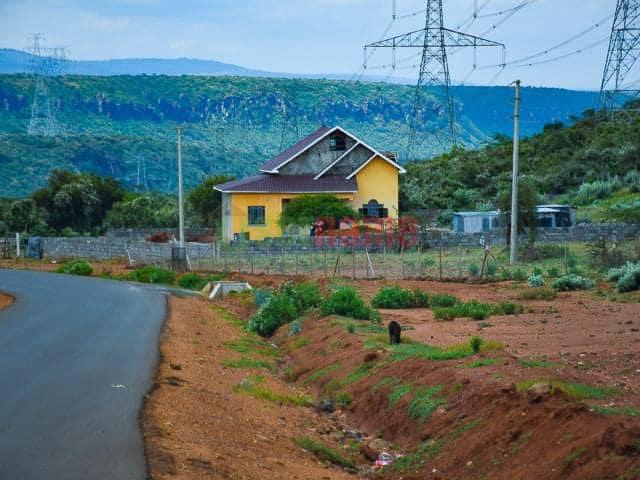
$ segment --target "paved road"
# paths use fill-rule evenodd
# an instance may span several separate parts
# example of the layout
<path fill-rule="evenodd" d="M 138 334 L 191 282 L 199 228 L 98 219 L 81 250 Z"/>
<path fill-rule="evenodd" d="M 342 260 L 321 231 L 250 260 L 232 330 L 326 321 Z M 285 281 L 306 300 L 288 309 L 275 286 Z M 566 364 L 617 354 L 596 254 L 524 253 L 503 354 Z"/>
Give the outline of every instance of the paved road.
<path fill-rule="evenodd" d="M 0 312 L 0 480 L 91 480 L 95 479 L 140 480 L 147 478 L 143 442 L 138 425 L 138 416 L 144 395 L 151 385 L 158 353 L 157 343 L 166 308 L 162 292 L 119 282 L 46 273 L 0 270 L 0 289 L 17 296 L 16 304 Z"/>

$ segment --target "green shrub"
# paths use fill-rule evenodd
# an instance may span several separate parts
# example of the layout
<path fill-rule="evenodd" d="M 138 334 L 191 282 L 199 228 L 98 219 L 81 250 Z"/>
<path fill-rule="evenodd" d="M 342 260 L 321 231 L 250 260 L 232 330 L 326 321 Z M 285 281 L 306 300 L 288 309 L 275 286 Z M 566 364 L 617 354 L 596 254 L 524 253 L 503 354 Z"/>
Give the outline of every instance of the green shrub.
<path fill-rule="evenodd" d="M 493 306 L 493 313 L 497 315 L 514 315 L 519 314 L 524 312 L 524 306 L 511 302 L 502 302 L 498 304 Z"/>
<path fill-rule="evenodd" d="M 634 263 L 628 262 L 621 267 L 610 269 L 607 275 L 607 279 L 610 281 L 615 281 L 617 291 L 621 293 L 633 291 L 640 289 L 640 262 Z"/>
<path fill-rule="evenodd" d="M 295 283 L 286 282 L 281 286 L 279 291 L 281 295 L 287 295 L 293 300 L 299 315 L 311 308 L 317 307 L 322 301 L 322 297 L 317 284 L 308 282 Z"/>
<path fill-rule="evenodd" d="M 547 274 L 550 278 L 551 277 L 555 278 L 560 276 L 560 272 L 558 268 L 554 267 L 547 269 Z"/>
<path fill-rule="evenodd" d="M 450 320 L 457 318 L 467 317 L 476 320 L 482 320 L 488 318 L 492 312 L 492 306 L 489 304 L 481 303 L 476 300 L 472 300 L 465 303 L 458 303 L 450 307 L 437 307 L 433 309 L 434 317 L 439 320 Z"/>
<path fill-rule="evenodd" d="M 372 300 L 372 305 L 377 308 L 395 309 L 412 308 L 414 305 L 414 298 L 412 292 L 406 289 L 404 289 L 396 285 L 397 286 L 385 287 L 381 288 L 376 294 Z"/>
<path fill-rule="evenodd" d="M 265 305 L 273 295 L 273 292 L 268 290 L 258 289 L 253 289 L 254 302 L 256 306 L 261 307 Z"/>
<path fill-rule="evenodd" d="M 345 407 L 350 405 L 351 404 L 353 400 L 349 393 L 346 392 L 342 392 L 337 395 L 335 400 L 337 405 L 341 407 Z"/>
<path fill-rule="evenodd" d="M 497 265 L 493 262 L 488 262 L 486 266 L 486 274 L 489 276 L 493 276 L 496 274 L 497 270 Z"/>
<path fill-rule="evenodd" d="M 74 260 L 69 262 L 68 262 L 58 268 L 57 272 L 62 273 L 75 275 L 86 276 L 91 276 L 93 269 L 90 263 L 85 260 Z"/>
<path fill-rule="evenodd" d="M 579 275 L 572 274 L 568 274 L 556 280 L 553 285 L 554 288 L 559 291 L 567 291 L 586 290 L 594 287 L 594 282 L 589 279 L 583 277 Z"/>
<path fill-rule="evenodd" d="M 475 264 L 470 264 L 468 270 L 470 275 L 474 277 L 476 277 L 479 275 L 480 271 L 480 267 L 477 264 L 473 263 Z"/>
<path fill-rule="evenodd" d="M 377 320 L 379 316 L 378 312 L 367 306 L 359 296 L 354 288 L 346 286 L 341 286 L 334 291 L 322 304 L 320 309 L 323 315 L 329 315 L 334 314 L 362 320 Z"/>
<path fill-rule="evenodd" d="M 631 170 L 625 175 L 624 180 L 624 184 L 629 188 L 631 192 L 635 193 L 640 192 L 640 172 L 637 170 Z"/>
<path fill-rule="evenodd" d="M 438 406 L 446 404 L 446 399 L 437 396 L 442 389 L 442 386 L 438 385 L 433 387 L 424 388 L 417 390 L 408 407 L 408 412 L 411 419 L 423 421 L 429 418 L 437 408 Z"/>
<path fill-rule="evenodd" d="M 610 197 L 613 192 L 613 190 L 619 186 L 619 182 L 616 178 L 611 180 L 599 180 L 589 183 L 583 183 L 579 188 L 574 201 L 579 205 L 587 205 L 591 204 L 596 200 Z"/>
<path fill-rule="evenodd" d="M 293 298 L 285 294 L 276 294 L 270 298 L 268 302 L 255 314 L 251 318 L 248 325 L 249 330 L 255 332 L 264 337 L 270 337 L 279 327 L 296 319 L 298 315 L 298 311 Z"/>
<path fill-rule="evenodd" d="M 429 294 L 418 289 L 412 291 L 396 286 L 391 287 L 383 287 L 378 291 L 372 300 L 372 305 L 377 308 L 395 309 L 410 308 L 421 308 L 429 306 Z"/>
<path fill-rule="evenodd" d="M 160 284 L 165 284 L 169 285 L 173 283 L 175 279 L 175 273 L 169 270 L 153 266 L 146 266 L 141 268 L 134 270 L 127 275 L 127 279 L 143 283 Z"/>
<path fill-rule="evenodd" d="M 513 280 L 519 281 L 523 281 L 527 279 L 527 275 L 526 273 L 523 269 L 519 268 L 513 271 L 511 276 Z"/>
<path fill-rule="evenodd" d="M 445 294 L 436 294 L 431 296 L 430 303 L 432 307 L 452 307 L 460 302 L 457 297 Z"/>
<path fill-rule="evenodd" d="M 434 307 L 433 310 L 434 318 L 437 320 L 450 321 L 455 319 L 456 317 L 455 313 L 452 307 Z"/>
<path fill-rule="evenodd" d="M 540 274 L 533 273 L 533 274 L 528 277 L 527 282 L 528 286 L 531 287 L 541 287 L 545 285 L 544 277 Z"/>
<path fill-rule="evenodd" d="M 470 343 L 471 350 L 472 350 L 474 354 L 476 354 L 480 352 L 481 345 L 482 341 L 479 337 L 475 336 L 471 338 Z"/>
<path fill-rule="evenodd" d="M 356 328 L 355 324 L 351 323 L 350 323 L 346 326 L 348 333 L 352 334 L 354 333 Z"/>
<path fill-rule="evenodd" d="M 176 284 L 182 288 L 197 291 L 201 291 L 208 282 L 213 282 L 221 280 L 225 275 L 214 275 L 202 276 L 192 272 L 183 275 L 177 280 Z"/>

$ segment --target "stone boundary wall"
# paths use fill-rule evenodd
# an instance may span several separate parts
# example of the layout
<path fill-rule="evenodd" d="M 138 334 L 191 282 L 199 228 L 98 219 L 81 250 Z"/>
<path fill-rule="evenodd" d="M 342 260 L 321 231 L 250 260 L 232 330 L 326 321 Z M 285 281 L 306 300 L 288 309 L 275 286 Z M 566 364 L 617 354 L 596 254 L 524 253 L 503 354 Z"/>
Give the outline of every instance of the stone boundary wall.
<path fill-rule="evenodd" d="M 155 243 L 123 236 L 109 237 L 43 237 L 44 256 L 51 258 L 83 258 L 101 260 L 116 258 L 125 258 L 135 264 L 167 264 L 171 258 L 171 243 Z M 270 239 L 260 242 L 246 242 L 240 250 L 231 245 L 231 250 L 221 244 L 186 242 L 188 258 L 193 261 L 205 260 L 219 258 L 221 253 L 226 257 L 240 254 L 241 249 L 246 254 L 268 255 L 282 251 L 304 253 L 315 247 L 316 250 L 339 248 L 344 247 L 362 249 L 366 246 L 372 252 L 380 249 L 380 243 L 375 243 L 377 236 L 367 234 L 363 238 L 307 237 L 287 237 Z M 543 243 L 558 243 L 566 241 L 576 241 L 593 242 L 604 236 L 608 241 L 640 238 L 640 225 L 614 224 L 584 224 L 573 227 L 552 229 L 538 229 L 536 241 Z M 429 248 L 449 247 L 480 248 L 483 242 L 488 241 L 493 245 L 505 245 L 506 229 L 498 229 L 482 233 L 457 233 L 450 230 L 429 229 L 421 233 L 404 236 L 408 251 L 418 245 Z M 8 241 L 12 256 L 15 252 L 15 237 L 0 238 L 4 249 Z M 528 241 L 527 235 L 522 235 L 520 242 Z M 386 247 L 394 248 L 393 242 L 389 242 Z"/>

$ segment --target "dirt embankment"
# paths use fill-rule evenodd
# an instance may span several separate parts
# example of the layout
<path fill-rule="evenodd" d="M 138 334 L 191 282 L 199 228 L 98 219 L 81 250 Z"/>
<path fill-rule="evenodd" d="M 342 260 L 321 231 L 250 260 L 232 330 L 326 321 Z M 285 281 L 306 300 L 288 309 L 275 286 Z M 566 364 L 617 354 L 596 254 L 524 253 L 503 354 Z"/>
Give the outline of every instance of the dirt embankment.
<path fill-rule="evenodd" d="M 307 318 L 302 324 L 302 333 L 289 338 L 287 326 L 266 343 L 245 334 L 241 327 L 255 309 L 248 296 L 231 297 L 212 305 L 196 299 L 170 299 L 171 314 L 162 341 L 162 357 L 155 388 L 145 406 L 144 429 L 152 478 L 273 478 L 328 479 L 349 477 L 345 471 L 318 463 L 317 459 L 297 445 L 294 440 L 308 436 L 359 465 L 361 475 L 398 479 L 530 479 L 640 478 L 640 337 L 640 304 L 614 304 L 586 294 L 561 294 L 555 301 L 524 301 L 525 313 L 517 316 L 495 316 L 482 323 L 464 319 L 438 323 L 429 309 L 382 311 L 384 324 L 393 319 L 410 328 L 403 336 L 416 343 L 390 348 L 380 328 L 341 318 Z M 403 286 L 492 302 L 517 299 L 517 288 L 510 284 L 476 286 L 402 281 Z M 424 358 L 421 345 L 428 344 L 445 348 L 466 343 L 473 334 L 506 346 L 442 361 Z M 306 391 L 315 399 L 332 399 L 336 413 L 323 414 L 291 403 Z M 395 466 L 372 474 L 372 457 L 383 449 L 406 455 Z M 283 278 L 243 276 L 257 286 L 277 286 Z M 551 381 L 553 389 L 534 396 L 526 390 L 531 383 Z M 356 282 L 364 296 L 370 298 L 384 282 Z M 351 334 L 347 324 L 355 323 L 357 327 Z"/>
<path fill-rule="evenodd" d="M 12 304 L 13 304 L 15 300 L 13 296 L 0 292 L 0 310 L 6 308 Z"/>
<path fill-rule="evenodd" d="M 239 368 L 242 359 L 251 356 L 267 363 L 274 358 L 275 349 L 267 344 L 257 343 L 255 338 L 245 336 L 237 325 L 239 319 L 246 319 L 251 309 L 237 296 L 225 305 L 240 316 L 235 318 L 219 306 L 215 307 L 200 299 L 171 297 L 169 301 L 170 314 L 162 337 L 161 349 L 162 359 L 157 372 L 154 390 L 147 397 L 143 415 L 143 428 L 151 479 L 338 479 L 352 477 L 343 471 L 322 464 L 295 444 L 294 438 L 330 428 L 330 419 L 317 416 L 310 408 L 284 404 L 287 400 L 302 398 L 301 390 L 289 386 L 263 368 Z M 274 395 L 277 401 L 252 396 L 241 390 L 243 385 L 250 386 L 251 382 L 259 383 L 257 390 L 246 390 L 260 397 Z M 266 355 L 257 355 L 249 351 L 255 347 Z"/>

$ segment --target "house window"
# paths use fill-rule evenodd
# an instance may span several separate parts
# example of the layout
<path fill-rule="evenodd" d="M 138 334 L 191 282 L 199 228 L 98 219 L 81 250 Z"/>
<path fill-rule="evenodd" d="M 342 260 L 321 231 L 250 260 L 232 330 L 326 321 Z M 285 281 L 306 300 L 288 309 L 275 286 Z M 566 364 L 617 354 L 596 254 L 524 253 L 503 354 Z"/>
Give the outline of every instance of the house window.
<path fill-rule="evenodd" d="M 376 199 L 372 199 L 359 210 L 359 212 L 363 217 L 368 218 L 388 218 L 388 209 L 384 208 L 384 204 L 379 204 Z"/>
<path fill-rule="evenodd" d="M 330 150 L 335 151 L 344 151 L 346 148 L 346 140 L 344 135 L 340 134 L 335 134 L 330 137 Z"/>
<path fill-rule="evenodd" d="M 265 225 L 265 206 L 248 206 L 248 225 L 261 226 Z"/>

